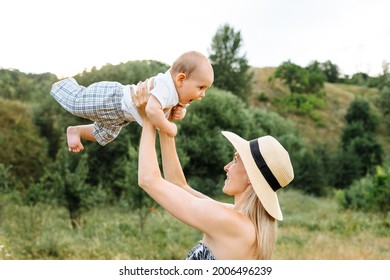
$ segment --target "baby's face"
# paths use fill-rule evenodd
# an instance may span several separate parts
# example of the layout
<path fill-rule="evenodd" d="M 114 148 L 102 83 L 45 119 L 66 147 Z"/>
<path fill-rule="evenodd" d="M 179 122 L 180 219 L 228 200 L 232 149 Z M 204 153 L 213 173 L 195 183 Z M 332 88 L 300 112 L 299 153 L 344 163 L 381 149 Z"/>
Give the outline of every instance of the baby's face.
<path fill-rule="evenodd" d="M 200 67 L 193 73 L 192 73 L 190 77 L 184 80 L 182 86 L 178 88 L 179 102 L 184 105 L 190 104 L 193 100 L 201 100 L 205 95 L 207 89 L 212 85 L 214 78 L 213 70 L 210 65 L 206 64 Z"/>

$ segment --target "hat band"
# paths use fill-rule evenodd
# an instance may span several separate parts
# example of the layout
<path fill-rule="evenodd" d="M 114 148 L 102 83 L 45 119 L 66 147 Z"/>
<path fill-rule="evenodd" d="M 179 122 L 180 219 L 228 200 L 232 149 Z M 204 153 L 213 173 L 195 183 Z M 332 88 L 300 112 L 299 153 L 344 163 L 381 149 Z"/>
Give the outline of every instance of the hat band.
<path fill-rule="evenodd" d="M 279 183 L 267 165 L 260 151 L 257 138 L 255 139 L 250 141 L 250 148 L 252 156 L 258 168 L 268 183 L 275 192 L 279 189 L 281 188 L 281 187 Z"/>

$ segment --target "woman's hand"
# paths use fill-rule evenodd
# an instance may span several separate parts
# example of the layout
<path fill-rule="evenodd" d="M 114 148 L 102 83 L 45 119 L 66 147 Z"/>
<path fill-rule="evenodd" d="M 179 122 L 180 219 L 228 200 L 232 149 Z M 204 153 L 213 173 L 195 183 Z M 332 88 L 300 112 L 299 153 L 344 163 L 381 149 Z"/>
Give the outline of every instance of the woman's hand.
<path fill-rule="evenodd" d="M 149 95 L 147 87 L 148 80 L 146 80 L 146 81 L 138 83 L 137 88 L 136 94 L 134 93 L 133 88 L 130 88 L 130 92 L 132 97 L 132 99 L 142 119 L 147 118 L 145 110 L 149 97 Z M 153 84 L 150 89 L 150 90 L 153 89 Z"/>

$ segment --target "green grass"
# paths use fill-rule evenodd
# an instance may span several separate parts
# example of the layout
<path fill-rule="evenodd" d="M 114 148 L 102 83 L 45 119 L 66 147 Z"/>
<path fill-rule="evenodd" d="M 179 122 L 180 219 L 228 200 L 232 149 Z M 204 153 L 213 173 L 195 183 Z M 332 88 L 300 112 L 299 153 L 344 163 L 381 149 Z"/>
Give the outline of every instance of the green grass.
<path fill-rule="evenodd" d="M 161 209 L 151 209 L 143 230 L 140 229 L 139 216 L 135 213 L 127 212 L 119 207 L 100 207 L 85 213 L 79 231 L 72 230 L 66 210 L 44 205 L 32 207 L 14 205 L 3 202 L 0 212 L 0 259 L 37 259 L 44 260 L 53 259 L 72 260 L 85 259 L 100 260 L 105 259 L 112 260 L 143 259 L 147 260 L 158 259 L 184 259 L 189 250 L 201 237 L 200 233 L 178 221 Z M 339 210 L 334 200 L 313 198 L 292 190 L 280 191 L 279 196 L 284 215 L 284 221 L 279 223 L 279 232 L 275 255 L 277 259 L 390 259 L 390 222 L 388 218 L 374 214 Z"/>
<path fill-rule="evenodd" d="M 390 222 L 389 215 L 386 217 L 372 213 L 366 213 L 355 211 L 344 211 L 339 208 L 334 199 L 326 198 L 319 199 L 307 196 L 291 190 L 281 193 L 280 200 L 283 209 L 284 217 L 284 221 L 279 224 L 279 235 L 276 250 L 276 259 L 315 259 L 319 260 L 336 259 L 336 260 L 349 259 L 355 260 L 390 259 Z"/>
<path fill-rule="evenodd" d="M 148 217 L 143 231 L 141 231 L 138 215 L 126 212 L 118 207 L 97 208 L 85 214 L 79 230 L 72 230 L 66 211 L 63 209 L 40 205 L 33 208 L 25 206 L 4 205 L 0 228 L 0 244 L 2 248 L 0 252 L 0 259 L 91 259 L 95 260 L 104 259 L 116 260 L 123 259 L 184 259 L 188 250 L 202 237 L 199 233 L 177 221 L 162 210 L 154 210 Z"/>

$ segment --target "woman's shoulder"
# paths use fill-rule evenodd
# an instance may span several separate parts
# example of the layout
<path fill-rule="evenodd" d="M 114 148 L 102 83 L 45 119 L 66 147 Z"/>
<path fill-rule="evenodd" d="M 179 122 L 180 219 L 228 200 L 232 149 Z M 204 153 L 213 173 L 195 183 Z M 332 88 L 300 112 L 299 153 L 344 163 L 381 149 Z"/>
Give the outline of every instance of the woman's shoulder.
<path fill-rule="evenodd" d="M 232 239 L 236 239 L 253 240 L 255 236 L 255 227 L 253 223 L 249 217 L 240 211 L 235 208 L 233 204 L 215 201 L 213 201 L 216 206 L 206 205 L 205 204 L 203 212 L 209 217 L 207 219 L 213 224 L 208 227 L 208 229 L 205 233 L 213 239 L 217 240 L 223 238 Z"/>

